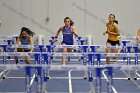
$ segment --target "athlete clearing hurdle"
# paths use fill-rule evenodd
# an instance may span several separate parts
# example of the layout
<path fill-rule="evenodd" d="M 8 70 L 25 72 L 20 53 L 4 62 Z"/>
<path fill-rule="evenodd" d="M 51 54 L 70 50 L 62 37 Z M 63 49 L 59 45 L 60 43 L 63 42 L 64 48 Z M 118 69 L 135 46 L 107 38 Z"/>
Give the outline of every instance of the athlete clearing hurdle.
<path fill-rule="evenodd" d="M 21 42 L 21 45 L 31 45 L 32 47 L 33 43 L 32 36 L 36 33 L 33 32 L 29 29 L 25 27 L 22 27 L 21 30 L 21 32 L 18 38 L 17 37 L 16 45 L 20 44 L 18 43 Z M 32 52 L 33 50 L 33 48 L 15 48 L 15 52 Z M 25 61 L 27 64 L 31 64 L 30 60 L 30 56 L 25 56 Z M 17 56 L 16 59 L 17 60 Z M 15 62 L 17 63 L 19 62 Z"/>
<path fill-rule="evenodd" d="M 58 37 L 59 33 L 62 32 L 63 36 L 63 41 L 62 39 L 61 45 L 73 45 L 74 42 L 73 37 L 73 33 L 77 38 L 78 36 L 77 31 L 76 30 L 74 26 L 73 27 L 74 23 L 69 17 L 66 17 L 64 20 L 64 22 L 65 26 L 60 27 L 57 32 L 55 38 L 54 36 L 53 42 L 55 42 L 57 37 Z M 72 52 L 72 48 L 63 48 L 63 52 Z M 62 59 L 62 64 L 65 65 L 66 57 L 67 56 L 63 56 Z"/>

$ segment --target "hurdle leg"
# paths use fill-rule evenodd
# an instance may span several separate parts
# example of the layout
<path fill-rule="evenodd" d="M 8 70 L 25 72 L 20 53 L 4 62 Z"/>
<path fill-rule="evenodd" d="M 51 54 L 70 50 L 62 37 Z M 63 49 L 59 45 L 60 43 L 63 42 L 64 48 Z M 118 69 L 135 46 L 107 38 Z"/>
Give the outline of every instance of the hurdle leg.
<path fill-rule="evenodd" d="M 53 56 L 50 56 L 49 61 L 50 59 L 50 64 L 54 63 L 53 62 Z"/>
<path fill-rule="evenodd" d="M 53 43 L 50 50 L 50 53 L 54 53 L 54 50 Z M 53 56 L 50 56 L 50 61 L 52 65 L 53 62 L 53 58 L 54 60 Z"/>
<path fill-rule="evenodd" d="M 87 65 L 88 64 L 87 60 L 88 62 L 87 55 L 84 54 L 82 58 L 83 58 L 83 65 Z M 84 79 L 87 79 L 87 75 L 88 75 L 87 71 L 84 71 Z"/>
<path fill-rule="evenodd" d="M 44 64 L 46 65 L 50 65 L 49 58 L 48 54 L 43 54 L 44 58 Z M 48 80 L 50 78 L 49 74 L 49 70 L 44 69 L 46 70 L 44 70 L 44 76 L 45 74 Z"/>
<path fill-rule="evenodd" d="M 94 65 L 95 60 L 95 56 L 92 56 L 91 66 L 92 65 Z"/>
<path fill-rule="evenodd" d="M 138 58 L 137 54 L 135 56 L 135 65 L 138 65 Z M 139 48 L 137 47 L 133 47 L 135 53 L 137 53 L 138 53 Z M 134 73 L 135 73 L 134 81 L 135 80 L 137 80 L 137 70 L 136 69 Z"/>
<path fill-rule="evenodd" d="M 26 90 L 25 89 L 26 93 L 31 93 L 30 81 L 31 73 L 31 67 L 28 66 L 25 68 L 26 72 L 26 82 L 25 86 Z"/>
<path fill-rule="evenodd" d="M 44 69 L 44 73 L 43 77 L 44 75 L 43 82 L 44 80 L 43 85 L 42 92 L 45 93 L 47 93 L 47 81 L 48 77 L 47 72 L 49 70 Z"/>
<path fill-rule="evenodd" d="M 88 54 L 88 63 L 89 61 L 88 65 L 93 66 L 92 64 L 92 60 L 93 54 Z M 93 79 L 93 75 L 92 77 L 93 73 L 92 75 L 92 70 L 88 70 L 88 77 L 89 81 L 92 81 Z"/>
<path fill-rule="evenodd" d="M 6 64 L 6 58 L 7 57 L 3 56 L 3 64 Z"/>
<path fill-rule="evenodd" d="M 38 64 L 41 64 L 42 62 L 42 57 L 40 52 L 38 59 L 40 60 L 38 60 Z"/>
<path fill-rule="evenodd" d="M 88 54 L 90 55 L 88 60 L 89 64 L 90 65 L 94 65 L 94 59 L 95 59 L 93 55 L 92 54 Z M 88 73 L 89 72 L 85 71 L 85 75 L 84 79 L 87 77 Z M 93 80 L 93 77 L 92 78 Z"/>
<path fill-rule="evenodd" d="M 107 87 L 108 91 L 107 93 L 113 93 L 112 86 L 113 85 L 112 74 L 113 70 L 112 72 L 112 67 L 107 67 L 108 73 L 108 83 L 107 81 L 108 85 L 108 89 Z"/>
<path fill-rule="evenodd" d="M 136 75 L 137 71 L 136 69 L 134 72 L 135 73 L 134 80 L 137 80 L 137 73 Z"/>
<path fill-rule="evenodd" d="M 48 65 L 52 64 L 52 60 L 54 59 L 51 59 L 51 56 L 48 56 Z M 49 69 L 48 71 L 47 69 L 48 73 L 47 71 L 48 75 L 47 78 L 50 79 Z M 47 64 L 47 63 L 46 62 L 46 64 Z"/>
<path fill-rule="evenodd" d="M 101 62 L 100 58 L 101 60 L 101 55 L 99 54 L 95 55 L 97 56 L 97 65 L 100 66 Z"/>
<path fill-rule="evenodd" d="M 39 59 L 39 54 L 35 54 L 34 57 L 35 55 L 35 64 L 36 66 L 39 62 L 38 63 Z M 37 81 L 37 69 L 35 67 L 35 81 Z"/>
<path fill-rule="evenodd" d="M 47 51 L 49 53 L 53 53 L 54 52 L 54 48 L 53 43 L 50 45 L 46 45 Z M 53 58 L 51 54 L 50 56 L 49 54 L 48 59 L 49 64 L 52 64 L 53 60 Z"/>
<path fill-rule="evenodd" d="M 11 57 L 9 55 L 8 57 L 8 64 L 10 64 L 10 61 Z"/>
<path fill-rule="evenodd" d="M 6 72 L 9 70 L 5 69 L 0 73 L 0 77 L 3 79 L 7 78 L 6 77 Z M 3 65 L 6 65 L 6 58 L 7 57 L 3 56 Z M 5 50 L 4 49 L 4 51 L 5 51 Z"/>
<path fill-rule="evenodd" d="M 81 38 L 78 38 L 77 43 L 78 41 L 78 45 L 83 45 L 82 40 L 81 42 Z M 78 52 L 82 52 L 82 49 L 80 48 L 78 48 Z M 82 59 L 83 58 L 79 56 L 78 61 L 81 61 Z"/>
<path fill-rule="evenodd" d="M 93 73 L 92 72 L 94 71 L 90 70 L 88 72 L 88 80 L 90 83 L 93 79 L 93 75 L 92 77 Z"/>
<path fill-rule="evenodd" d="M 92 58 L 92 54 L 88 54 L 88 56 L 86 55 L 84 55 L 83 62 L 84 65 L 91 65 Z M 89 71 L 84 71 L 84 79 L 87 79 L 87 75 L 90 75 L 91 72 Z"/>
<path fill-rule="evenodd" d="M 83 50 L 80 46 L 78 49 L 78 53 L 81 53 L 79 52 L 83 53 Z M 79 60 L 77 61 L 81 61 L 83 58 L 83 56 L 79 56 Z"/>
<path fill-rule="evenodd" d="M 87 55 L 83 55 L 83 65 L 87 65 L 88 63 L 88 56 Z"/>
<path fill-rule="evenodd" d="M 132 79 L 131 78 L 131 70 L 129 68 L 128 73 L 128 80 Z M 131 58 L 129 57 L 127 57 L 127 65 L 130 66 L 130 64 Z"/>
<path fill-rule="evenodd" d="M 37 89 L 36 93 L 42 93 L 42 87 L 43 89 L 42 84 L 42 67 L 36 67 L 37 71 Z"/>
<path fill-rule="evenodd" d="M 81 55 L 80 57 L 79 55 L 78 61 L 81 61 L 82 59 Z M 82 49 L 78 49 L 78 53 L 83 51 L 82 50 Z"/>
<path fill-rule="evenodd" d="M 5 69 L 4 68 L 2 75 L 1 75 L 4 80 L 6 77 L 6 72 L 9 70 Z M 6 65 L 6 58 L 7 57 L 3 56 L 3 65 Z"/>
<path fill-rule="evenodd" d="M 122 41 L 124 47 L 125 46 L 126 46 L 127 42 L 126 41 Z M 126 51 L 126 47 L 125 50 L 124 48 L 122 49 L 123 53 L 126 53 L 127 49 Z M 123 57 L 123 61 L 127 60 L 126 59 L 126 57 Z"/>
<path fill-rule="evenodd" d="M 86 71 L 84 71 L 84 79 L 87 79 L 88 72 Z"/>
<path fill-rule="evenodd" d="M 15 59 L 16 65 L 19 61 L 19 57 L 16 56 Z"/>
<path fill-rule="evenodd" d="M 135 60 L 135 64 L 137 67 L 138 63 L 138 56 L 136 54 Z M 133 72 L 135 73 L 134 80 L 137 80 L 137 69 Z"/>
<path fill-rule="evenodd" d="M 101 89 L 101 72 L 102 68 L 96 68 L 96 93 L 101 93 L 102 92 Z"/>

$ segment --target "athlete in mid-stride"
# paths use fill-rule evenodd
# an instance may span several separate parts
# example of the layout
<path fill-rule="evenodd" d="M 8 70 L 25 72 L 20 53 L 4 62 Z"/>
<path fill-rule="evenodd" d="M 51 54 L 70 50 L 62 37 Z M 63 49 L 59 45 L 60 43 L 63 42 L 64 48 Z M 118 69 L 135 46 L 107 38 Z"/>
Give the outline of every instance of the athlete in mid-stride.
<path fill-rule="evenodd" d="M 107 29 L 108 30 L 104 32 L 103 35 L 108 34 L 108 40 L 107 38 L 106 46 L 114 46 L 118 45 L 119 47 L 120 44 L 118 35 L 119 37 L 120 35 L 120 31 L 118 25 L 118 21 L 115 20 L 115 15 L 114 14 L 110 14 L 108 18 L 109 21 L 106 25 Z M 118 48 L 112 49 L 107 48 L 106 51 L 108 53 L 113 53 L 111 52 L 115 53 L 118 53 L 119 49 Z M 107 64 L 110 64 L 110 57 L 106 57 L 106 60 Z M 118 57 L 113 57 L 115 59 Z"/>
<path fill-rule="evenodd" d="M 140 27 L 137 33 L 136 38 L 139 44 L 140 42 Z"/>
<path fill-rule="evenodd" d="M 21 31 L 19 37 L 17 38 L 16 45 L 18 45 L 20 41 L 21 45 L 33 45 L 33 41 L 32 38 L 35 33 L 30 30 L 29 28 L 23 27 L 22 26 Z M 13 51 L 18 52 L 32 52 L 33 50 L 33 48 L 15 48 L 15 50 Z M 30 56 L 25 56 L 25 61 L 27 64 L 31 64 L 30 60 Z M 16 63 L 18 63 L 18 60 L 17 62 L 18 58 L 16 56 Z"/>
<path fill-rule="evenodd" d="M 73 36 L 76 35 L 74 36 L 78 37 L 77 31 L 76 30 L 74 26 L 73 27 L 74 23 L 69 17 L 67 17 L 64 19 L 64 23 L 65 25 L 59 28 L 53 40 L 53 42 L 55 42 L 57 37 L 58 37 L 59 33 L 62 32 L 63 38 L 62 42 L 60 43 L 63 45 L 73 45 L 74 41 Z M 70 48 L 63 48 L 63 52 L 65 53 L 66 52 L 70 52 L 74 49 Z M 65 65 L 66 57 L 67 56 L 62 56 L 62 64 Z"/>

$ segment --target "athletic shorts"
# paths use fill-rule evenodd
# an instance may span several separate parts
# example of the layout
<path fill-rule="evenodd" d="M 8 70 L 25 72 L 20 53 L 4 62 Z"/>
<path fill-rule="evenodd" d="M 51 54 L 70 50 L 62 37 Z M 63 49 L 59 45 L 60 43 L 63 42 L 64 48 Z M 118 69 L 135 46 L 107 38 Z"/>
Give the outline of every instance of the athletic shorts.
<path fill-rule="evenodd" d="M 29 52 L 30 50 L 30 49 L 18 48 L 17 47 L 17 52 Z"/>
<path fill-rule="evenodd" d="M 73 42 L 68 42 L 62 41 L 61 44 L 72 45 L 73 45 Z"/>
<path fill-rule="evenodd" d="M 119 40 L 115 41 L 112 41 L 108 39 L 107 42 L 111 44 L 112 46 L 116 46 L 116 45 L 120 46 L 120 44 Z"/>

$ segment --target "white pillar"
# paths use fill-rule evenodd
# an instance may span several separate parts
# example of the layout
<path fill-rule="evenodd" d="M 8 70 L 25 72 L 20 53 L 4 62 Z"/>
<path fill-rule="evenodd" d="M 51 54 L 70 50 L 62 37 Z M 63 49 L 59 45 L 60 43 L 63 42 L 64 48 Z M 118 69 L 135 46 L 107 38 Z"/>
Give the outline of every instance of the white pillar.
<path fill-rule="evenodd" d="M 42 35 L 38 35 L 37 38 L 37 42 L 38 40 L 37 44 L 39 45 L 43 45 L 44 43 L 44 36 Z"/>
<path fill-rule="evenodd" d="M 92 36 L 90 35 L 88 35 L 86 36 L 87 42 L 88 45 L 92 45 Z"/>

